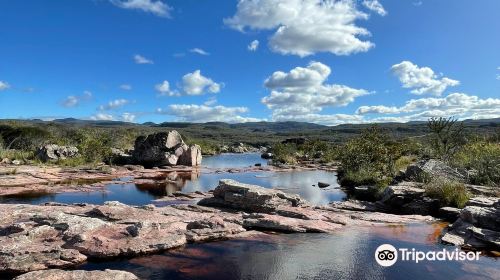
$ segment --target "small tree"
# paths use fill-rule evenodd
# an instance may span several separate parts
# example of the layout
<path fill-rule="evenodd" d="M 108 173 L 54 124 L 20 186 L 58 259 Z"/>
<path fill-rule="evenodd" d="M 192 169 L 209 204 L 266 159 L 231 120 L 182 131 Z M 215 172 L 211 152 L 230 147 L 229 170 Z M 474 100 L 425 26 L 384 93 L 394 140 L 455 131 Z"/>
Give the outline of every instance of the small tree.
<path fill-rule="evenodd" d="M 448 118 L 438 117 L 440 118 L 433 118 L 428 119 L 428 126 L 432 134 L 432 145 L 437 156 L 447 161 L 459 148 L 465 144 L 464 127 L 463 122 L 458 122 L 458 120 L 452 117 Z"/>

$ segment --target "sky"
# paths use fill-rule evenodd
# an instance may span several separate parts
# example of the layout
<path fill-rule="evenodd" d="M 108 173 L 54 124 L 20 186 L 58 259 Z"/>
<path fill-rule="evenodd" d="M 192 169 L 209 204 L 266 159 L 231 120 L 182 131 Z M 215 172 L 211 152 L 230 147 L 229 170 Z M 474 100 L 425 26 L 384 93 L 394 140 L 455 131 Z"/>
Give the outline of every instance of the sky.
<path fill-rule="evenodd" d="M 329 125 L 348 123 L 403 122 L 439 117 L 455 117 L 461 119 L 500 118 L 500 1 L 494 0 L 189 0 L 0 0 L 0 119 L 43 119 L 70 118 L 160 123 L 167 121 L 196 122 L 301 121 Z"/>

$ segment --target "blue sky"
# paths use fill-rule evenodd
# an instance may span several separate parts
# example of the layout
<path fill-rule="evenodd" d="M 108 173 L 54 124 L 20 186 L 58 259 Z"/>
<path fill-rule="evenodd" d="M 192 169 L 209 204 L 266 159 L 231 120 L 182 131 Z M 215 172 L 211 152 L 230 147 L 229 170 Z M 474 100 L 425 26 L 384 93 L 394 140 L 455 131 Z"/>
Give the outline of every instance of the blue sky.
<path fill-rule="evenodd" d="M 0 118 L 37 118 L 48 119 L 70 117 L 85 119 L 108 119 L 138 122 L 189 121 L 197 122 L 216 121 L 238 122 L 263 120 L 274 121 L 295 120 L 331 125 L 347 123 L 424 120 L 431 116 L 455 116 L 462 119 L 500 117 L 500 1 L 494 0 L 342 0 L 248 0 L 244 1 L 222 0 L 78 0 L 16 1 L 0 0 Z"/>

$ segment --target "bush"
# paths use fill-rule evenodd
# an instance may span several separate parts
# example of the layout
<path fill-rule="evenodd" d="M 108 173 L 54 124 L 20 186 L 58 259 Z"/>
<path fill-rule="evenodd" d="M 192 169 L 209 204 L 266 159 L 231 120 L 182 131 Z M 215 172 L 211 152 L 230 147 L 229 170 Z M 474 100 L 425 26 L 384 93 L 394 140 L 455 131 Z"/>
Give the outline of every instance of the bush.
<path fill-rule="evenodd" d="M 386 185 L 391 181 L 396 172 L 396 160 L 401 156 L 401 145 L 395 142 L 391 142 L 385 133 L 375 126 L 373 126 L 363 132 L 360 136 L 353 138 L 346 143 L 341 149 L 340 157 L 341 167 L 339 171 L 339 176 L 341 184 L 354 186 L 369 183 L 379 185 Z"/>
<path fill-rule="evenodd" d="M 430 182 L 425 185 L 425 191 L 427 196 L 438 199 L 440 202 L 441 206 L 448 206 L 460 208 L 463 208 L 470 197 L 470 195 L 467 190 L 464 184 L 462 183 L 441 178 L 433 178 Z"/>
<path fill-rule="evenodd" d="M 273 157 L 273 162 L 279 163 L 292 164 L 296 164 L 297 162 L 296 155 L 298 151 L 296 145 L 294 144 L 287 144 L 277 143 L 272 147 Z"/>
<path fill-rule="evenodd" d="M 466 144 L 454 157 L 452 163 L 455 167 L 467 169 L 472 171 L 469 179 L 472 184 L 487 185 L 499 187 L 500 185 L 500 144 L 496 143 L 478 142 Z"/>
<path fill-rule="evenodd" d="M 464 127 L 463 122 L 458 122 L 458 120 L 451 117 L 447 118 L 439 117 L 441 118 L 430 118 L 428 121 L 428 128 L 430 129 L 432 136 L 432 146 L 434 149 L 435 156 L 441 158 L 445 160 L 449 160 L 453 155 L 461 146 L 465 144 L 465 140 Z"/>

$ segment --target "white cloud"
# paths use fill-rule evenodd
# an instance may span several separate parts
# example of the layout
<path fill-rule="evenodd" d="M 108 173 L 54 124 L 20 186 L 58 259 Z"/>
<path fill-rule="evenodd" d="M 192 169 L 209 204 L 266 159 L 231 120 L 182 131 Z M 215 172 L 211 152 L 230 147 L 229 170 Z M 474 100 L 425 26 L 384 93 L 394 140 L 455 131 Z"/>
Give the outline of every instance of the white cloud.
<path fill-rule="evenodd" d="M 118 87 L 123 90 L 128 91 L 132 90 L 132 86 L 128 84 L 123 84 Z"/>
<path fill-rule="evenodd" d="M 203 103 L 203 105 L 210 106 L 215 105 L 217 102 L 217 98 L 216 98 L 213 96 L 209 98 Z"/>
<path fill-rule="evenodd" d="M 368 9 L 375 12 L 380 15 L 383 16 L 387 15 L 387 12 L 378 0 L 365 0 L 362 2 L 363 6 L 364 6 Z"/>
<path fill-rule="evenodd" d="M 272 116 L 273 120 L 281 120 L 290 119 L 306 121 L 313 119 L 318 120 L 330 117 L 329 123 L 333 122 L 340 117 L 322 115 L 318 115 L 324 108 L 345 106 L 355 100 L 355 98 L 369 94 L 365 89 L 355 89 L 344 85 L 330 84 L 325 83 L 331 72 L 330 68 L 322 63 L 312 61 L 306 68 L 300 67 L 296 67 L 287 73 L 280 71 L 274 72 L 270 77 L 265 80 L 264 85 L 271 91 L 270 95 L 265 97 L 261 100 L 268 108 L 272 110 Z"/>
<path fill-rule="evenodd" d="M 172 18 L 170 12 L 172 9 L 171 7 L 161 1 L 149 0 L 110 0 L 111 3 L 121 8 L 126 9 L 135 9 L 150 13 L 160 17 Z"/>
<path fill-rule="evenodd" d="M 247 46 L 249 47 L 247 47 L 249 51 L 256 51 L 258 49 L 259 45 L 259 41 L 258 40 L 254 40 Z"/>
<path fill-rule="evenodd" d="M 239 0 L 236 13 L 233 17 L 224 19 L 225 24 L 236 30 L 243 31 L 247 28 L 255 30 L 272 30 L 276 32 L 270 37 L 269 45 L 273 51 L 283 54 L 291 54 L 303 57 L 319 52 L 328 52 L 338 55 L 347 55 L 360 52 L 366 52 L 375 45 L 369 41 L 363 41 L 359 37 L 370 35 L 369 31 L 355 24 L 357 20 L 365 20 L 369 17 L 366 13 L 359 11 L 355 0 L 334 1 L 330 0 Z"/>
<path fill-rule="evenodd" d="M 396 107 L 389 107 L 381 105 L 376 105 L 378 106 L 362 106 L 357 109 L 356 114 L 362 115 L 367 114 L 392 114 L 399 113 L 400 109 Z"/>
<path fill-rule="evenodd" d="M 10 86 L 7 82 L 1 81 L 0 82 L 0 91 L 5 90 L 9 88 L 10 88 Z"/>
<path fill-rule="evenodd" d="M 99 110 L 103 111 L 104 110 L 113 110 L 122 107 L 127 104 L 131 102 L 130 101 L 126 99 L 118 99 L 110 101 L 109 100 L 108 104 L 99 106 Z"/>
<path fill-rule="evenodd" d="M 211 93 L 218 93 L 220 90 L 223 84 L 217 83 L 211 79 L 203 76 L 200 70 L 196 70 L 192 73 L 189 73 L 183 76 L 182 81 L 182 88 L 184 92 L 188 95 L 200 95 L 206 93 L 207 91 Z"/>
<path fill-rule="evenodd" d="M 98 113 L 90 117 L 91 120 L 103 120 L 110 121 L 114 120 L 114 117 L 110 114 L 100 113 Z"/>
<path fill-rule="evenodd" d="M 69 108 L 71 107 L 75 107 L 79 105 L 83 102 L 92 98 L 92 93 L 89 91 L 84 91 L 82 95 L 72 95 L 68 96 L 64 101 L 63 99 L 62 105 Z"/>
<path fill-rule="evenodd" d="M 169 82 L 165 80 L 162 83 L 155 85 L 155 89 L 159 94 L 161 96 L 179 96 L 179 94 L 177 91 L 171 90 Z"/>
<path fill-rule="evenodd" d="M 402 61 L 401 63 L 393 65 L 391 68 L 392 72 L 397 76 L 402 84 L 403 88 L 413 89 L 410 92 L 417 95 L 428 94 L 439 96 L 450 86 L 456 86 L 460 84 L 460 82 L 446 77 L 440 77 L 434 73 L 432 69 L 428 67 L 419 67 L 411 62 L 409 61 Z"/>
<path fill-rule="evenodd" d="M 126 122 L 134 122 L 136 118 L 136 115 L 131 113 L 126 112 L 121 115 L 121 119 Z"/>
<path fill-rule="evenodd" d="M 259 121 L 259 119 L 246 117 L 239 115 L 248 112 L 248 108 L 244 107 L 236 107 L 214 106 L 187 104 L 174 104 L 169 106 L 167 110 L 157 109 L 157 113 L 175 116 L 178 121 L 191 122 L 214 122 L 216 121 L 234 123 L 244 122 Z"/>
<path fill-rule="evenodd" d="M 154 62 L 152 60 L 148 59 L 145 57 L 141 55 L 137 54 L 133 56 L 133 58 L 136 64 L 154 64 Z"/>
<path fill-rule="evenodd" d="M 204 50 L 200 48 L 194 48 L 189 50 L 190 52 L 206 56 L 210 55 L 210 53 L 209 53 Z"/>
<path fill-rule="evenodd" d="M 386 114 L 399 115 L 401 116 L 375 118 L 376 121 L 385 120 L 392 118 L 399 121 L 424 120 L 430 117 L 446 117 L 453 116 L 461 118 L 483 118 L 500 117 L 500 99 L 492 98 L 482 99 L 477 96 L 469 95 L 462 93 L 452 93 L 445 97 L 441 98 L 425 98 L 408 100 L 402 107 L 389 107 L 381 105 L 375 106 L 362 106 L 355 112 L 360 115 L 373 114 Z"/>

